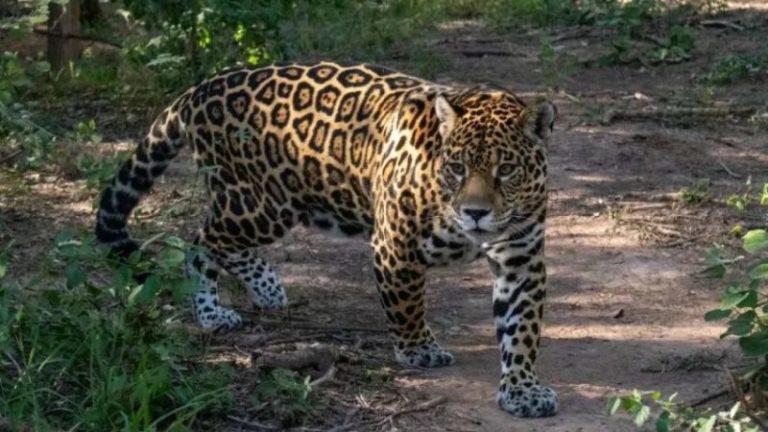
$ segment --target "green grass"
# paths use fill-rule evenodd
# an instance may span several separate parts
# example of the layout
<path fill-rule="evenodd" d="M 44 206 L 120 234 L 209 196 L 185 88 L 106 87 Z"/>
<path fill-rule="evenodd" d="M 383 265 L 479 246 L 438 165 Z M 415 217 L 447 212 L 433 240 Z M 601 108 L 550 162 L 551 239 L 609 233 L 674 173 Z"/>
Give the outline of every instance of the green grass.
<path fill-rule="evenodd" d="M 40 272 L 29 283 L 22 286 L 5 278 L 0 280 L 0 415 L 20 429 L 104 431 L 188 430 L 200 415 L 220 412 L 233 401 L 229 385 L 234 379 L 234 370 L 227 366 L 214 366 L 201 360 L 205 348 L 179 326 L 171 324 L 178 319 L 161 309 L 169 296 L 183 297 L 191 283 L 179 276 L 178 264 L 185 257 L 177 240 L 168 239 L 157 259 L 151 261 L 137 257 L 130 266 L 120 266 L 114 280 L 109 280 L 109 269 L 102 251 L 94 246 L 92 241 L 61 235 L 50 255 L 39 263 Z M 157 270 L 143 285 L 134 284 L 130 275 L 150 265 Z M 0 263 L 0 278 L 13 266 L 6 253 Z"/>

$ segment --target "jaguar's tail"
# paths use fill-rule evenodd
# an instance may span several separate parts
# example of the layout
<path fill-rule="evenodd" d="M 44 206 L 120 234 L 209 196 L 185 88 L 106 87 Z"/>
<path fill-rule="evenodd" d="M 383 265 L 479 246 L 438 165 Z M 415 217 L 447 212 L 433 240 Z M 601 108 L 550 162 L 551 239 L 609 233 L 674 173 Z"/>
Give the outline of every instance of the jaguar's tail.
<path fill-rule="evenodd" d="M 149 190 L 157 177 L 163 173 L 172 159 L 177 155 L 184 145 L 185 114 L 190 110 L 185 108 L 188 96 L 184 95 L 160 114 L 152 125 L 150 131 L 140 143 L 132 157 L 123 163 L 118 172 L 102 193 L 97 214 L 95 233 L 100 242 L 110 247 L 114 253 L 121 257 L 126 257 L 139 248 L 138 244 L 131 239 L 126 228 L 129 216 L 140 200 Z"/>

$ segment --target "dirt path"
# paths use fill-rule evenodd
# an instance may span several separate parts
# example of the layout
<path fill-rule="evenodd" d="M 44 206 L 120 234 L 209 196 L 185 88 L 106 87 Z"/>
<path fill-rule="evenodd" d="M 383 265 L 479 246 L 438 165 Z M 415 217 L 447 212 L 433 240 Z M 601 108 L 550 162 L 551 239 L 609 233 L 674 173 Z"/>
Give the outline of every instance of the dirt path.
<path fill-rule="evenodd" d="M 296 324 L 384 329 L 384 318 L 378 305 L 366 241 L 333 238 L 301 229 L 267 252 L 284 279 L 293 306 L 286 312 L 249 316 L 253 320 L 242 332 L 213 339 L 232 357 L 248 365 L 248 352 L 263 343 L 262 334 L 276 334 L 295 339 L 326 341 L 362 355 L 341 370 L 335 381 L 321 390 L 329 408 L 312 420 L 323 428 L 349 421 L 350 430 L 487 431 L 635 431 L 629 419 L 604 416 L 606 395 L 625 394 L 636 388 L 677 392 L 688 401 L 722 390 L 725 380 L 715 369 L 736 360 L 724 355 L 730 343 L 716 340 L 722 327 L 704 323 L 701 316 L 716 303 L 720 287 L 695 275 L 702 268 L 704 251 L 713 239 L 722 239 L 737 217 L 715 202 L 684 206 L 674 194 L 703 177 L 712 182 L 705 195 L 719 198 L 739 190 L 747 176 L 764 177 L 768 158 L 765 132 L 739 118 L 654 119 L 643 122 L 601 122 L 608 110 L 698 104 L 701 96 L 691 78 L 719 60 L 718 53 L 734 49 L 749 50 L 759 46 L 768 17 L 747 13 L 737 16 L 748 30 L 723 38 L 724 30 L 702 30 L 699 51 L 692 62 L 648 68 L 636 65 L 592 69 L 577 67 L 560 78 L 565 93 L 555 97 L 561 113 L 551 150 L 551 199 L 547 251 L 550 275 L 539 374 L 561 394 L 561 411 L 554 419 L 518 420 L 497 409 L 494 400 L 499 366 L 491 315 L 491 278 L 484 262 L 433 273 L 428 283 L 430 318 L 440 341 L 457 355 L 456 365 L 439 370 L 402 371 L 394 364 L 387 336 L 379 333 L 323 332 L 296 329 Z M 433 44 L 449 61 L 437 80 L 448 83 L 496 82 L 532 98 L 546 86 L 538 59 L 539 34 L 497 35 L 467 24 L 447 29 Z M 19 248 L 18 260 L 33 262 L 40 244 L 50 244 L 52 225 L 90 226 L 92 214 L 90 194 L 73 192 L 78 185 L 47 178 L 24 178 L 25 192 L 11 196 L 10 182 L 3 191 L 9 196 L 2 209 L 11 238 L 33 239 Z M 196 228 L 202 209 L 194 206 L 180 217 L 163 210 L 191 198 L 194 170 L 188 158 L 171 169 L 166 181 L 142 206 L 146 211 L 162 210 L 134 230 L 142 235 L 165 230 L 187 234 Z M 711 96 L 709 102 L 751 103 L 768 99 L 765 83 L 746 83 Z M 606 43 L 595 34 L 558 42 L 555 47 L 567 63 Z M 443 396 L 446 401 L 431 409 L 385 419 L 392 412 Z M 232 421 L 217 426 L 227 430 L 257 430 Z M 483 57 L 465 55 L 481 50 L 510 53 Z M 246 305 L 241 291 L 235 290 L 229 301 Z M 390 64 L 408 70 L 409 64 Z"/>

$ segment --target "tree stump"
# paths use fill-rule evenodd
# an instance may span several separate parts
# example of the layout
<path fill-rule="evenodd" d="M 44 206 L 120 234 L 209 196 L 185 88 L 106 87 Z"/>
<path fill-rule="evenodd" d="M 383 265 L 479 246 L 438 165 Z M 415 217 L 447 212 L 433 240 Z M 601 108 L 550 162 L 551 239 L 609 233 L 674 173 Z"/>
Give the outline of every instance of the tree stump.
<path fill-rule="evenodd" d="M 81 29 L 79 16 L 80 14 L 80 5 L 79 0 L 71 0 L 64 5 L 54 2 L 49 2 L 48 33 L 47 58 L 53 73 L 58 73 L 68 66 L 69 62 L 78 58 L 81 51 L 81 44 L 79 38 Z"/>

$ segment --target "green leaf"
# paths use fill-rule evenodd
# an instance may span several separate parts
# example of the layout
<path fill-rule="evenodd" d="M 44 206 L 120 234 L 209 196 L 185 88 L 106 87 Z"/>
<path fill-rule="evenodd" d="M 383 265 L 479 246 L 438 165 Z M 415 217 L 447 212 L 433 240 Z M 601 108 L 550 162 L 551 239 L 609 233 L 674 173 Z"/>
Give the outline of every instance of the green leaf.
<path fill-rule="evenodd" d="M 707 277 L 715 279 L 722 279 L 726 272 L 726 266 L 723 264 L 715 264 L 717 265 L 710 266 L 704 269 L 703 274 Z"/>
<path fill-rule="evenodd" d="M 646 423 L 650 416 L 650 408 L 642 404 L 634 415 L 634 422 L 639 428 Z"/>
<path fill-rule="evenodd" d="M 186 255 L 184 251 L 180 249 L 174 248 L 168 248 L 163 251 L 160 259 L 163 266 L 167 268 L 172 268 L 179 267 L 186 259 Z"/>
<path fill-rule="evenodd" d="M 757 291 L 753 290 L 749 290 L 746 297 L 742 301 L 738 303 L 737 307 L 742 308 L 748 308 L 752 309 L 758 307 L 758 295 Z"/>
<path fill-rule="evenodd" d="M 730 310 L 715 309 L 707 312 L 704 316 L 705 321 L 715 321 L 727 318 L 731 314 Z"/>
<path fill-rule="evenodd" d="M 697 432 L 711 432 L 714 428 L 717 417 L 717 416 L 713 415 L 705 420 L 701 420 L 697 423 L 699 423 L 699 427 L 697 428 Z"/>
<path fill-rule="evenodd" d="M 65 267 L 66 283 L 68 288 L 73 289 L 78 287 L 84 283 L 86 279 L 86 275 L 79 266 L 74 263 L 70 263 Z"/>
<path fill-rule="evenodd" d="M 655 424 L 656 432 L 669 432 L 669 428 L 670 412 L 664 410 L 659 416 Z"/>
<path fill-rule="evenodd" d="M 760 261 L 748 269 L 748 274 L 751 279 L 768 279 L 768 258 Z"/>
<path fill-rule="evenodd" d="M 618 411 L 622 404 L 621 398 L 617 397 L 610 397 L 612 398 L 609 398 L 607 409 L 608 407 L 608 415 L 615 415 L 617 411 Z"/>
<path fill-rule="evenodd" d="M 743 238 L 743 249 L 750 253 L 754 253 L 764 249 L 768 249 L 768 232 L 762 229 L 758 229 L 749 231 Z"/>
<path fill-rule="evenodd" d="M 145 304 L 151 302 L 159 290 L 160 284 L 160 279 L 155 275 L 150 275 L 143 284 L 136 286 L 129 295 L 128 300 L 129 305 Z"/>
<path fill-rule="evenodd" d="M 747 298 L 750 294 L 750 291 L 733 290 L 729 289 L 724 295 L 721 301 L 720 309 L 725 310 L 730 310 L 734 308 Z"/>
<path fill-rule="evenodd" d="M 759 356 L 768 355 L 768 334 L 762 332 L 757 334 L 746 336 L 739 338 L 739 344 L 744 354 L 748 356 Z"/>
<path fill-rule="evenodd" d="M 178 237 L 174 236 L 169 236 L 164 239 L 166 245 L 179 249 L 184 249 L 188 246 L 186 246 L 186 242 L 182 239 Z"/>
<path fill-rule="evenodd" d="M 128 263 L 133 266 L 137 265 L 140 261 L 142 257 L 142 251 L 140 250 L 136 250 L 130 254 L 128 259 Z"/>
<path fill-rule="evenodd" d="M 727 330 L 726 334 L 732 334 L 738 336 L 743 336 L 747 335 L 752 332 L 757 315 L 754 311 L 750 310 L 741 314 L 737 317 L 730 321 L 728 330 Z"/>

